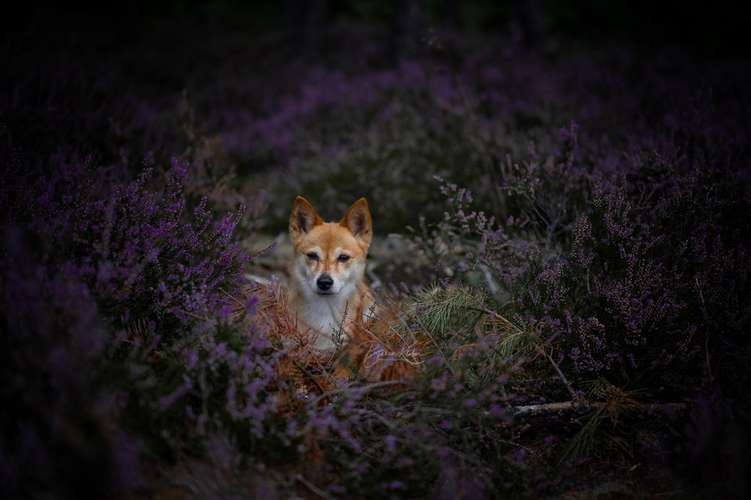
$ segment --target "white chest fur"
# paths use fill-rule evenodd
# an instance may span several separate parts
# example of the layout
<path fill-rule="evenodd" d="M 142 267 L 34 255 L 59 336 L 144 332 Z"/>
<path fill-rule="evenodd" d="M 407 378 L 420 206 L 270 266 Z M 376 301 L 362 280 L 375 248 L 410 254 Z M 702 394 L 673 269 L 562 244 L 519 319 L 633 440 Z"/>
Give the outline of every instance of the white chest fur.
<path fill-rule="evenodd" d="M 348 309 L 349 302 L 338 297 L 326 296 L 313 296 L 297 307 L 298 320 L 303 324 L 299 326 L 308 328 L 315 348 L 322 351 L 333 351 L 347 341 L 348 337 L 344 329 L 344 322 L 353 313 Z"/>

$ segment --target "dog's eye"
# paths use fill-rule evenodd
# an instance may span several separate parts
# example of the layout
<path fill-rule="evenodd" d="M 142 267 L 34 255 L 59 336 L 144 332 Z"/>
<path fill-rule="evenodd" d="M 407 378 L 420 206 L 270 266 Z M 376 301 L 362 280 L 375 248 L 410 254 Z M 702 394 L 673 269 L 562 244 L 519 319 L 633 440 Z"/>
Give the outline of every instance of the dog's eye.
<path fill-rule="evenodd" d="M 341 262 L 347 262 L 350 258 L 350 256 L 345 254 L 342 254 L 338 256 L 338 261 Z"/>
<path fill-rule="evenodd" d="M 306 254 L 307 258 L 308 258 L 311 260 L 318 261 L 319 259 L 319 257 L 317 253 L 313 252 L 310 252 Z"/>

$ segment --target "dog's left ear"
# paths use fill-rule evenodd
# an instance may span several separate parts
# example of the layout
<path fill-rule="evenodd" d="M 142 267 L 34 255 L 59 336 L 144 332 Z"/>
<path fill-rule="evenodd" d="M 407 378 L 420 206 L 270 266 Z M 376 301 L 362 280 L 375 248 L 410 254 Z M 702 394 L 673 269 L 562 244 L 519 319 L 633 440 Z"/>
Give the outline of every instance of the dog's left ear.
<path fill-rule="evenodd" d="M 340 222 L 340 225 L 347 227 L 360 244 L 366 249 L 369 247 L 372 237 L 372 219 L 366 198 L 360 198 L 349 208 Z"/>

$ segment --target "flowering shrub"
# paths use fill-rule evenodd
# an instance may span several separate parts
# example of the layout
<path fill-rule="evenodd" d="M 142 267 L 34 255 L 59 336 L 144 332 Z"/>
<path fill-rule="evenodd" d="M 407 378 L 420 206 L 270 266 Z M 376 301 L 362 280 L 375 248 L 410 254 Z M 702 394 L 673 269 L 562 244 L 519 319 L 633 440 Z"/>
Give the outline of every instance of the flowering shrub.
<path fill-rule="evenodd" d="M 5 228 L 3 263 L 3 307 L 7 330 L 3 335 L 2 373 L 4 382 L 0 398 L 3 406 L 0 460 L 2 475 L 0 490 L 8 498 L 31 494 L 42 495 L 52 490 L 61 495 L 105 495 L 113 489 L 124 492 L 132 491 L 142 483 L 142 472 L 139 466 L 139 439 L 113 424 L 118 415 L 118 396 L 101 388 L 101 379 L 92 369 L 102 363 L 102 357 L 111 344 L 92 294 L 70 266 L 54 272 L 34 259 L 19 229 Z"/>
<path fill-rule="evenodd" d="M 452 210 L 439 225 L 415 239 L 419 247 L 443 247 L 470 249 L 471 257 L 450 252 L 441 256 L 446 266 L 472 282 L 478 268 L 486 271 L 483 285 L 494 291 L 496 300 L 506 303 L 542 336 L 555 339 L 563 348 L 560 361 L 581 377 L 604 375 L 640 379 L 645 376 L 662 385 L 674 373 L 666 368 L 676 362 L 685 369 L 697 360 L 703 340 L 700 329 L 711 327 L 701 313 L 706 306 L 704 291 L 699 295 L 696 284 L 711 279 L 695 263 L 703 262 L 715 277 L 727 275 L 724 266 L 730 264 L 743 276 L 748 270 L 735 230 L 713 216 L 724 209 L 716 205 L 719 199 L 739 208 L 747 202 L 735 192 L 734 182 L 718 182 L 711 173 L 715 166 L 681 172 L 681 164 L 663 164 L 664 171 L 654 174 L 649 162 L 621 181 L 599 182 L 590 189 L 585 181 L 569 180 L 566 186 L 580 186 L 579 196 L 570 197 L 547 185 L 550 171 L 533 163 L 525 168 L 505 172 L 502 211 L 510 215 L 501 223 L 482 211 L 472 210 L 473 196 L 466 190 L 445 182 L 441 185 Z M 659 176 L 661 196 L 648 199 L 641 183 L 644 175 Z M 532 203 L 528 207 L 512 205 L 520 192 Z M 734 305 L 743 300 L 742 294 L 730 297 Z M 707 190 L 724 192 L 718 198 L 707 194 Z M 674 241 L 686 241 L 685 245 L 675 249 Z M 540 193 L 547 198 L 538 202 L 534 193 Z M 551 196 L 558 195 L 558 201 L 550 206 Z M 701 370 L 688 370 L 701 379 Z M 716 303 L 716 311 L 728 310 Z M 736 243 L 723 244 L 725 238 Z"/>
<path fill-rule="evenodd" d="M 748 377 L 749 181 L 745 95 L 736 88 L 749 80 L 735 65 L 696 67 L 670 54 L 636 58 L 630 51 L 582 52 L 540 54 L 503 39 L 470 41 L 441 34 L 443 47 L 390 64 L 374 45 L 365 46 L 369 61 L 345 49 L 332 61 L 278 61 L 261 77 L 248 75 L 246 50 L 220 52 L 228 67 L 201 67 L 184 80 L 188 90 L 154 90 L 149 82 L 118 83 L 118 58 L 88 68 L 83 64 L 25 77 L 1 99 L 0 154 L 4 184 L 0 187 L 4 245 L 0 278 L 8 329 L 1 355 L 3 376 L 0 451 L 0 485 L 5 496 L 124 495 L 167 496 L 172 488 L 199 497 L 333 496 L 444 497 L 555 496 L 562 491 L 653 494 L 638 470 L 668 470 L 661 457 L 684 450 L 687 469 L 745 443 L 741 424 L 749 419 Z M 377 233 L 411 232 L 411 248 L 390 258 L 398 293 L 362 348 L 349 380 L 336 379 L 337 367 L 313 358 L 301 343 L 278 286 L 245 286 L 256 230 L 284 230 L 292 195 L 309 194 L 327 215 L 339 214 L 348 200 L 365 194 L 374 212 Z M 688 412 L 685 444 L 675 433 Z M 176 78 L 181 72 L 166 65 L 156 73 Z M 410 380 L 391 380 L 405 365 Z M 390 264 L 377 259 L 374 277 Z M 745 470 L 738 452 L 732 469 Z"/>
<path fill-rule="evenodd" d="M 9 465 L 21 460 L 8 471 L 9 491 L 28 491 L 26 486 L 40 480 L 39 491 L 61 491 L 68 482 L 82 481 L 83 460 L 101 460 L 101 483 L 89 485 L 96 491 L 131 490 L 143 485 L 136 480 L 144 451 L 173 460 L 185 453 L 204 453 L 213 435 L 230 432 L 233 445 L 250 453 L 261 439 L 269 439 L 265 429 L 275 404 L 268 387 L 278 385 L 274 370 L 275 358 L 265 337 L 250 328 L 246 318 L 253 313 L 253 296 L 243 299 L 239 318 L 235 312 L 249 254 L 237 244 L 233 232 L 241 212 L 216 218 L 204 198 L 194 201 L 184 189 L 189 165 L 176 159 L 161 178 L 149 167 L 134 181 L 121 180 L 105 169 L 94 169 L 90 163 L 52 159 L 48 176 L 22 194 L 31 210 L 8 215 L 27 224 L 25 231 L 8 225 L 9 252 L 4 261 L 4 309 L 12 311 L 7 368 L 19 382 L 10 386 L 2 398 L 11 408 L 20 393 L 30 400 L 25 405 L 34 416 L 25 429 L 14 429 L 21 414 L 8 415 L 5 432 L 23 432 L 29 439 L 4 443 L 13 455 L 3 458 Z M 71 458 L 75 473 L 57 485 L 54 462 L 63 457 Z M 71 428 L 59 444 L 46 437 L 59 420 Z M 91 443 L 77 442 L 75 434 L 96 423 Z M 59 410 L 46 414 L 48 391 L 60 398 Z M 45 467 L 23 468 L 27 455 Z M 139 435 L 137 442 L 126 437 L 125 428 Z M 24 246 L 26 240 L 34 241 L 36 248 Z"/>
<path fill-rule="evenodd" d="M 44 180 L 38 198 L 30 201 L 36 209 L 31 224 L 39 233 L 60 235 L 53 243 L 61 248 L 59 255 L 75 264 L 81 279 L 91 285 L 103 307 L 124 326 L 132 320 L 170 321 L 190 325 L 215 313 L 227 302 L 226 291 L 238 287 L 240 273 L 248 258 L 231 237 L 242 212 L 228 214 L 218 221 L 213 220 L 205 198 L 190 206 L 191 201 L 184 192 L 188 166 L 179 160 L 173 160 L 171 169 L 160 180 L 149 167 L 132 183 L 119 183 L 109 175 L 96 172 L 90 165 L 72 165 L 63 160 L 59 171 Z M 152 188 L 157 183 L 164 187 Z"/>

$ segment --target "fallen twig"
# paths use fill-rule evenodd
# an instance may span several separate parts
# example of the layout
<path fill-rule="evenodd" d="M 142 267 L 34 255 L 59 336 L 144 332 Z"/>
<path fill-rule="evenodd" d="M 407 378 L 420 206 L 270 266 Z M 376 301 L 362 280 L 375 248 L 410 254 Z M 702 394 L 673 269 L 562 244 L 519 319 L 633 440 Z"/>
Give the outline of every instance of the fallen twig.
<path fill-rule="evenodd" d="M 301 474 L 297 474 L 294 478 L 309 490 L 318 496 L 322 498 L 334 498 L 324 491 L 305 479 Z"/>
<path fill-rule="evenodd" d="M 557 373 L 559 377 L 573 398 L 576 399 L 579 397 L 557 364 L 546 350 L 542 346 L 536 346 L 537 350 L 547 358 Z"/>
<path fill-rule="evenodd" d="M 609 405 L 605 402 L 596 402 L 580 401 L 571 401 L 548 403 L 533 405 L 513 406 L 509 408 L 513 416 L 529 416 L 580 410 L 589 410 L 605 408 Z M 684 411 L 688 408 L 688 404 L 677 402 L 672 403 L 649 403 L 630 405 L 627 410 L 637 410 L 645 412 L 653 412 L 668 413 Z"/>

